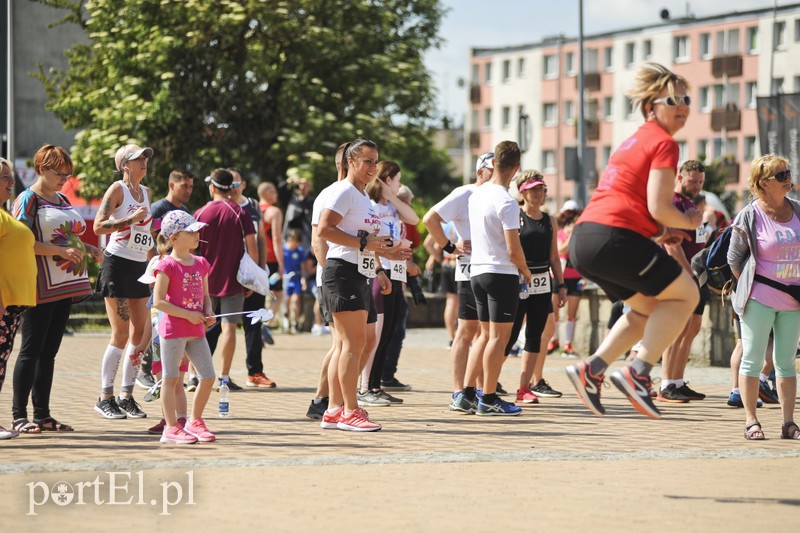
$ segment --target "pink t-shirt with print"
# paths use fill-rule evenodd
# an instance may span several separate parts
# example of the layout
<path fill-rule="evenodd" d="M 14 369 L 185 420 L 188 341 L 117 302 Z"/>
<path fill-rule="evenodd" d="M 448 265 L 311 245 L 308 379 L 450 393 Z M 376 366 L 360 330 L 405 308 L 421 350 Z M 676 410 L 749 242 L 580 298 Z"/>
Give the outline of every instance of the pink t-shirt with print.
<path fill-rule="evenodd" d="M 800 285 L 800 221 L 795 214 L 788 223 L 780 223 L 767 216 L 756 203 L 755 214 L 755 228 L 757 247 L 756 273 L 786 285 Z M 800 303 L 787 293 L 755 281 L 749 297 L 764 305 L 780 311 L 791 311 L 800 310 Z"/>
<path fill-rule="evenodd" d="M 155 269 L 155 273 L 162 272 L 168 276 L 169 283 L 166 295 L 166 301 L 181 308 L 202 313 L 204 309 L 204 280 L 209 271 L 209 263 L 204 257 L 194 256 L 194 264 L 190 266 L 182 264 L 170 256 L 166 256 L 158 264 Z M 205 336 L 205 325 L 201 323 L 195 325 L 185 319 L 161 313 L 158 327 L 159 337 L 167 339 L 193 337 L 197 338 Z"/>

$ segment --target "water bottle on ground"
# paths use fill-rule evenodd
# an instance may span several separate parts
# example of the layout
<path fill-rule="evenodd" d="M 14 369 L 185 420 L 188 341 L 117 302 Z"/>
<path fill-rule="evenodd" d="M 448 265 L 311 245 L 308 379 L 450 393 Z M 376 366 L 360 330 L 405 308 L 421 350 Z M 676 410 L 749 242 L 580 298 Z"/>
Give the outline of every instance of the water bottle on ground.
<path fill-rule="evenodd" d="M 230 391 L 227 380 L 223 380 L 219 388 L 219 416 L 225 418 L 230 417 L 230 408 L 229 401 Z"/>

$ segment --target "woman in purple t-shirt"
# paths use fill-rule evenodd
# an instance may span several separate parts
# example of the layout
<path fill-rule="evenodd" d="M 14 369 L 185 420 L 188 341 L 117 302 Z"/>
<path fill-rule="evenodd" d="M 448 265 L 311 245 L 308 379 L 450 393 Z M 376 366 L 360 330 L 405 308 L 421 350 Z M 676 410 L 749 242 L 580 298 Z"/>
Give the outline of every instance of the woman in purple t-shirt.
<path fill-rule="evenodd" d="M 751 165 L 750 188 L 756 199 L 737 216 L 728 253 L 728 261 L 738 282 L 731 304 L 741 321 L 743 353 L 740 369 L 740 389 L 746 415 L 744 437 L 749 440 L 765 440 L 765 434 L 756 417 L 759 372 L 762 367 L 770 333 L 773 332 L 773 357 L 777 380 L 777 386 L 783 419 L 781 438 L 800 440 L 800 429 L 793 419 L 797 382 L 794 362 L 800 331 L 800 282 L 800 203 L 785 196 L 793 188 L 788 159 L 772 154 L 768 154 L 754 160 Z"/>

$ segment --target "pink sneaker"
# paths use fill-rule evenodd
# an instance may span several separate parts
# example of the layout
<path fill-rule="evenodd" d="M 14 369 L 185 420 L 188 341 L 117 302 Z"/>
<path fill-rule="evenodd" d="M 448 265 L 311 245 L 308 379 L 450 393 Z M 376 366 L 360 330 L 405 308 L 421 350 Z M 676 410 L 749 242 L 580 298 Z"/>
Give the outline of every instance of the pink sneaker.
<path fill-rule="evenodd" d="M 151 427 L 147 430 L 149 434 L 160 435 L 162 434 L 166 425 L 166 421 L 163 417 L 157 424 Z"/>
<path fill-rule="evenodd" d="M 539 403 L 538 397 L 533 393 L 529 387 L 524 387 L 517 390 L 516 401 L 519 402 L 531 404 Z"/>
<path fill-rule="evenodd" d="M 382 426 L 369 420 L 366 411 L 360 408 L 357 408 L 350 413 L 350 415 L 342 415 L 337 425 L 338 429 L 347 431 L 366 432 L 376 431 L 380 430 Z"/>
<path fill-rule="evenodd" d="M 343 408 L 339 407 L 334 411 L 326 410 L 323 415 L 320 425 L 321 429 L 337 429 L 339 421 L 343 412 Z"/>
<path fill-rule="evenodd" d="M 160 439 L 161 443 L 186 444 L 193 444 L 197 442 L 197 438 L 196 437 L 185 432 L 183 428 L 176 424 L 176 425 L 165 428 Z"/>
<path fill-rule="evenodd" d="M 202 418 L 187 423 L 184 428 L 184 431 L 190 435 L 196 437 L 197 440 L 201 442 L 212 442 L 216 440 L 215 435 L 208 430 Z"/>

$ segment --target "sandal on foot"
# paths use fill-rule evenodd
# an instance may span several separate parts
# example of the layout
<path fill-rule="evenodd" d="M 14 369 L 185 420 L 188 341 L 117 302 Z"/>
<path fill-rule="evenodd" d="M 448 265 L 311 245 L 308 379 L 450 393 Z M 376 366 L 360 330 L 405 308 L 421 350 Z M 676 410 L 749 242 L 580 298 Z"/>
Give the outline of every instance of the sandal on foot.
<path fill-rule="evenodd" d="M 744 433 L 744 438 L 748 440 L 765 440 L 765 436 L 760 423 L 756 421 L 746 426 Z"/>
<path fill-rule="evenodd" d="M 794 422 L 789 422 L 782 425 L 781 432 L 781 439 L 800 440 L 800 427 Z"/>
<path fill-rule="evenodd" d="M 51 417 L 48 417 L 43 419 L 34 419 L 32 423 L 37 425 L 41 431 L 70 432 L 74 431 L 74 428 L 67 424 L 61 423 Z"/>
<path fill-rule="evenodd" d="M 13 429 L 21 434 L 37 434 L 41 433 L 41 429 L 38 424 L 31 422 L 25 418 L 13 420 L 12 425 Z"/>

